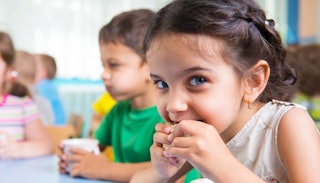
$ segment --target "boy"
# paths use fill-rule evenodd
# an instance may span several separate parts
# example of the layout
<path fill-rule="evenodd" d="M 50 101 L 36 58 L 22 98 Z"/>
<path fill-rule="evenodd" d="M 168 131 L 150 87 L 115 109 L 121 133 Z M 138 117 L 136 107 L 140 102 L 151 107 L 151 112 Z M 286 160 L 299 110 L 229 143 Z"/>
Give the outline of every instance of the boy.
<path fill-rule="evenodd" d="M 100 145 L 104 147 L 112 145 L 114 152 L 115 163 L 101 155 L 97 156 L 79 149 L 72 149 L 73 155 L 68 157 L 62 154 L 60 164 L 60 172 L 65 173 L 66 162 L 74 162 L 70 174 L 72 176 L 80 176 L 93 179 L 101 179 L 122 182 L 129 182 L 134 173 L 144 168 L 151 166 L 149 149 L 152 143 L 155 123 L 163 121 L 158 112 L 156 107 L 157 95 L 157 91 L 150 77 L 149 67 L 146 61 L 143 51 L 143 40 L 152 17 L 155 14 L 149 10 L 141 9 L 122 13 L 113 18 L 110 23 L 102 27 L 99 34 L 99 43 L 101 59 L 104 69 L 101 76 L 107 90 L 114 99 L 118 101 L 108 114 L 102 121 L 99 127 L 94 133 L 94 137 L 99 141 Z"/>

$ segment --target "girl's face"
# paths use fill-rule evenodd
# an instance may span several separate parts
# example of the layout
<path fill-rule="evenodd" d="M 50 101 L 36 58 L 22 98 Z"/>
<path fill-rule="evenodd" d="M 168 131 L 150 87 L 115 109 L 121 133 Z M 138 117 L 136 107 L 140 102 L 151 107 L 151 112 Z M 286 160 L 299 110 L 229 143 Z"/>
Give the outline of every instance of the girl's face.
<path fill-rule="evenodd" d="M 5 62 L 0 55 L 0 83 L 3 83 L 4 81 L 6 70 L 7 67 Z"/>
<path fill-rule="evenodd" d="M 146 70 L 147 64 L 141 60 L 140 56 L 136 54 L 133 50 L 122 44 L 118 44 L 108 43 L 106 44 L 100 44 L 100 53 L 101 59 L 104 69 L 101 77 L 105 85 L 107 90 L 115 100 L 124 100 L 135 97 L 145 90 L 147 82 L 145 81 L 150 80 L 149 72 L 149 68 Z"/>
<path fill-rule="evenodd" d="M 243 88 L 232 67 L 226 63 L 219 53 L 219 48 L 223 44 L 209 37 L 204 36 L 184 35 L 173 35 L 164 37 L 156 38 L 152 43 L 147 53 L 147 59 L 150 67 L 151 77 L 158 88 L 158 109 L 162 117 L 168 122 L 178 122 L 182 120 L 195 120 L 204 122 L 213 125 L 218 131 L 222 135 L 238 123 L 241 119 L 240 112 L 243 107 L 242 102 Z"/>
<path fill-rule="evenodd" d="M 3 94 L 3 90 L 2 87 L 3 85 L 7 80 L 9 76 L 8 66 L 7 65 L 1 56 L 0 57 L 0 86 L 1 84 L 0 90 L 0 94 Z"/>

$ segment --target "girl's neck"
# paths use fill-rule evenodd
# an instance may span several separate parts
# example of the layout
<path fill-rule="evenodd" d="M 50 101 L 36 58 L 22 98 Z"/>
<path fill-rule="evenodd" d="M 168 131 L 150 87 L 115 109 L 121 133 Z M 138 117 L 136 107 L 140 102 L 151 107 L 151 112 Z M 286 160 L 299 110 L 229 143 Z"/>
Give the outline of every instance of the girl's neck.
<path fill-rule="evenodd" d="M 252 107 L 250 110 L 247 105 L 248 104 L 243 103 L 240 109 L 238 118 L 223 132 L 222 131 L 221 136 L 224 142 L 226 143 L 232 139 L 247 123 L 252 117 L 265 103 L 257 102 L 255 102 L 252 106 Z"/>

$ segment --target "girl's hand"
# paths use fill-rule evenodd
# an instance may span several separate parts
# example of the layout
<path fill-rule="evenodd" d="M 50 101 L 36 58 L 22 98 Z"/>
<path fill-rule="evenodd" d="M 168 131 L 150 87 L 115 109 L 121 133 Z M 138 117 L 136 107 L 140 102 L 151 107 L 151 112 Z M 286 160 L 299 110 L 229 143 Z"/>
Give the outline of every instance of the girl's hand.
<path fill-rule="evenodd" d="M 153 165 L 159 174 L 164 178 L 169 178 L 175 174 L 182 166 L 186 161 L 182 159 L 172 155 L 167 154 L 167 149 L 170 149 L 171 143 L 172 142 L 168 139 L 168 135 L 172 132 L 172 126 L 171 128 L 168 124 L 164 124 L 160 123 L 155 126 L 156 131 L 153 137 L 154 142 L 150 149 L 151 157 L 151 161 Z"/>
<path fill-rule="evenodd" d="M 74 177 L 76 176 L 80 176 L 91 179 L 103 179 L 103 176 L 101 172 L 102 172 L 104 168 L 103 167 L 107 166 L 110 162 L 107 158 L 102 155 L 96 155 L 90 152 L 77 148 L 70 148 L 71 155 L 67 157 L 66 158 L 66 162 L 70 163 L 71 162 L 73 163 L 71 169 L 70 176 Z M 59 165 L 63 166 L 63 163 Z"/>
<path fill-rule="evenodd" d="M 5 132 L 0 132 L 0 158 L 9 158 L 14 159 L 20 156 L 17 154 L 19 153 L 17 145 L 17 142 L 14 141 L 10 136 L 10 135 Z"/>
<path fill-rule="evenodd" d="M 166 154 L 171 157 L 176 157 L 185 159 L 202 173 L 204 177 L 213 178 L 219 171 L 219 165 L 223 165 L 225 157 L 232 155 L 221 138 L 217 130 L 211 125 L 202 122 L 191 120 L 184 120 L 177 124 L 174 128 L 172 132 L 168 137 L 169 140 L 172 139 L 171 147 L 167 149 Z"/>

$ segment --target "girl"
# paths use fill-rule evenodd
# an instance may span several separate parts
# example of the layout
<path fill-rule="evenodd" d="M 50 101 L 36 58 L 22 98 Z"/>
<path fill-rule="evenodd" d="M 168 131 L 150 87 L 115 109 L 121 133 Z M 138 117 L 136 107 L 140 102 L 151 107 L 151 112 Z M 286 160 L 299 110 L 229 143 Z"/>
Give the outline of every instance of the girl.
<path fill-rule="evenodd" d="M 312 120 L 304 108 L 288 102 L 293 94 L 293 85 L 296 80 L 294 72 L 285 62 L 286 52 L 282 45 L 281 39 L 274 27 L 274 21 L 266 19 L 265 14 L 253 0 L 176 0 L 160 10 L 154 17 L 145 40 L 145 49 L 148 62 L 150 66 L 151 77 L 158 88 L 158 110 L 166 122 L 176 125 L 172 128 L 165 124 L 158 124 L 153 138 L 154 142 L 151 148 L 151 156 L 153 167 L 143 170 L 134 176 L 131 182 L 171 182 L 184 173 L 190 164 L 201 172 L 203 176 L 215 182 L 320 182 L 320 144 L 318 131 Z"/>
<path fill-rule="evenodd" d="M 53 146 L 50 138 L 45 131 L 45 130 L 39 117 L 38 111 L 34 102 L 30 97 L 26 87 L 14 81 L 15 77 L 17 73 L 12 70 L 15 52 L 11 38 L 7 33 L 0 32 L 0 82 L 2 87 L 0 89 L 0 158 L 10 158 L 14 159 L 23 158 L 30 158 L 53 153 Z"/>

